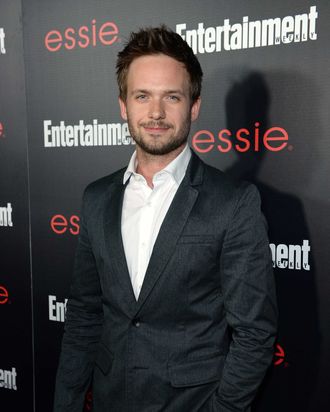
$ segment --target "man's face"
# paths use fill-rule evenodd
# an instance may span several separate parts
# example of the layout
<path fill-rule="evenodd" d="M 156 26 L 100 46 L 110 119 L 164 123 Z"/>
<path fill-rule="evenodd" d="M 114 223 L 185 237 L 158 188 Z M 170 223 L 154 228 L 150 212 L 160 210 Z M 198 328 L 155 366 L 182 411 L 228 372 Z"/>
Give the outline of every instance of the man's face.
<path fill-rule="evenodd" d="M 189 135 L 190 125 L 198 116 L 200 104 L 200 98 L 192 104 L 190 98 L 189 75 L 183 64 L 168 56 L 161 54 L 156 55 L 144 56 L 134 59 L 128 70 L 127 83 L 127 96 L 126 101 L 119 100 L 122 118 L 127 120 L 130 132 L 136 143 L 143 152 L 154 155 L 165 155 L 177 149 L 185 144 Z"/>

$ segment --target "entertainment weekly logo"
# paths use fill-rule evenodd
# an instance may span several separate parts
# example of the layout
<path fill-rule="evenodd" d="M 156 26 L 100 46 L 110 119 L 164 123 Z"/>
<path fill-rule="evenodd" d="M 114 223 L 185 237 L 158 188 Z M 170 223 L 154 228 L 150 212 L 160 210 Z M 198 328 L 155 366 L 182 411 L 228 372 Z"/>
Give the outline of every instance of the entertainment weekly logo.
<path fill-rule="evenodd" d="M 203 22 L 198 23 L 197 28 L 187 29 L 187 23 L 181 23 L 176 25 L 176 33 L 180 35 L 191 47 L 195 54 L 213 53 L 217 52 L 238 50 L 251 48 L 275 46 L 281 44 L 298 43 L 317 39 L 316 22 L 318 15 L 316 6 L 311 6 L 308 12 L 283 17 L 279 17 L 250 21 L 249 16 L 244 16 L 241 22 L 231 23 L 229 18 L 224 19 L 223 24 L 215 27 L 210 26 L 205 28 Z"/>
<path fill-rule="evenodd" d="M 68 299 L 67 298 L 62 301 L 57 301 L 57 297 L 54 295 L 49 295 L 48 298 L 48 310 L 49 320 L 51 321 L 60 322 L 65 322 L 66 307 Z"/>
<path fill-rule="evenodd" d="M 265 150 L 272 152 L 279 152 L 285 149 L 291 150 L 293 149 L 292 145 L 289 145 L 289 134 L 283 127 L 277 126 L 271 127 L 260 133 L 260 123 L 255 121 L 253 129 L 241 128 L 234 132 L 228 129 L 222 129 L 216 134 L 208 130 L 201 130 L 196 132 L 192 138 L 192 146 L 196 152 L 204 154 L 216 150 L 222 153 L 226 153 L 232 150 L 242 153 L 250 151 L 258 152 Z"/>
<path fill-rule="evenodd" d="M 0 55 L 5 54 L 6 54 L 5 41 L 5 33 L 4 28 L 0 27 Z"/>
<path fill-rule="evenodd" d="M 16 368 L 14 367 L 13 366 L 11 370 L 0 369 L 0 388 L 2 388 L 17 391 L 17 384 L 16 380 L 17 376 Z"/>
<path fill-rule="evenodd" d="M 107 21 L 99 24 L 96 19 L 92 19 L 90 23 L 77 27 L 70 26 L 61 30 L 53 29 L 46 33 L 44 40 L 44 45 L 49 52 L 57 52 L 63 50 L 70 51 L 76 49 L 85 49 L 89 47 L 104 46 L 110 46 L 119 41 L 119 30 L 117 25 L 113 22 Z"/>
<path fill-rule="evenodd" d="M 7 205 L 5 206 L 0 206 L 0 227 L 13 227 L 13 222 L 12 215 L 13 209 L 11 203 L 7 203 Z"/>
<path fill-rule="evenodd" d="M 270 245 L 271 252 L 273 265 L 274 268 L 284 269 L 299 270 L 303 270 L 310 271 L 310 254 L 311 248 L 308 240 L 303 240 L 302 245 L 292 245 L 280 244 L 276 245 L 272 243 Z"/>
<path fill-rule="evenodd" d="M 53 125 L 52 120 L 44 120 L 43 124 L 44 134 L 44 147 L 49 148 L 56 148 L 63 147 L 67 148 L 76 147 L 87 147 L 110 146 L 118 146 L 135 144 L 132 138 L 131 138 L 127 123 L 99 123 L 97 119 L 94 119 L 92 123 L 85 123 L 84 120 L 79 120 L 77 124 L 66 124 L 65 121 L 60 121 L 59 124 Z"/>

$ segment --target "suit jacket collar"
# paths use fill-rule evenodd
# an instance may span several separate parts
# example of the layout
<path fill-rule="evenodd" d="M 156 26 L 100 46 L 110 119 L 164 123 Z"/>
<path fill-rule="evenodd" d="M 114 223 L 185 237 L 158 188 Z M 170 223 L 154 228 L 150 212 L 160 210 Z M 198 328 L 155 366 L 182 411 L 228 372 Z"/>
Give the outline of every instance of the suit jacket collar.
<path fill-rule="evenodd" d="M 190 213 L 198 197 L 199 192 L 197 187 L 203 182 L 204 164 L 192 151 L 192 156 L 190 161 L 184 178 L 180 185 L 169 209 L 162 224 L 152 252 L 138 301 L 135 298 L 129 274 L 126 261 L 121 232 L 121 215 L 124 192 L 127 185 L 123 185 L 123 178 L 124 170 L 116 175 L 109 189 L 105 206 L 104 217 L 104 232 L 106 247 L 108 251 L 110 266 L 122 290 L 123 296 L 123 308 L 129 317 L 135 317 L 142 309 L 145 302 L 152 291 L 161 275 L 163 275 L 167 264 L 174 252 L 178 240 L 186 223 Z"/>

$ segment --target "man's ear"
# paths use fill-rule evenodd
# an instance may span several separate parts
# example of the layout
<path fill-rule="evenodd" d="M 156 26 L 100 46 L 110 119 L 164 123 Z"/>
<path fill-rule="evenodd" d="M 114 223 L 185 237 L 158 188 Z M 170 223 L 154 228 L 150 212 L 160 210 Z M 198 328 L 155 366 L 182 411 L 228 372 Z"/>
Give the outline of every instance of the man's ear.
<path fill-rule="evenodd" d="M 120 96 L 119 98 L 119 104 L 120 108 L 121 116 L 124 120 L 127 120 L 127 111 L 126 104 L 121 98 Z"/>
<path fill-rule="evenodd" d="M 200 109 L 201 102 L 201 98 L 199 96 L 193 103 L 191 109 L 191 120 L 192 122 L 196 120 L 198 118 Z"/>

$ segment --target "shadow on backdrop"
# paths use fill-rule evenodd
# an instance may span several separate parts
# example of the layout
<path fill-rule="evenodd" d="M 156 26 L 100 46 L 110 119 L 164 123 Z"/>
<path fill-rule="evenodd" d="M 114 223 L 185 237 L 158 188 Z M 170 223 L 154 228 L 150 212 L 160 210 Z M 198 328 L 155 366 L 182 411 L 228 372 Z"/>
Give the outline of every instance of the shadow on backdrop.
<path fill-rule="evenodd" d="M 316 411 L 311 404 L 311 399 L 316 381 L 320 346 L 317 310 L 317 303 L 313 257 L 309 255 L 309 270 L 304 269 L 298 270 L 274 267 L 277 290 L 279 310 L 279 329 L 275 354 L 273 364 L 268 372 L 254 405 L 253 411 L 262 412 L 277 412 L 281 410 L 305 412 Z M 302 245 L 303 241 L 310 239 L 309 232 L 304 213 L 302 201 L 294 195 L 282 192 L 259 180 L 259 172 L 266 155 L 265 147 L 260 144 L 259 151 L 249 150 L 243 153 L 237 152 L 238 159 L 225 171 L 234 177 L 250 181 L 258 187 L 261 195 L 263 212 L 268 222 L 270 243 L 277 245 Z M 271 99 L 270 92 L 263 75 L 257 72 L 251 72 L 240 81 L 233 84 L 226 97 L 226 116 L 227 128 L 232 131 L 233 139 L 232 144 L 243 144 L 236 139 L 236 131 L 243 127 L 251 131 L 255 129 L 256 122 L 258 122 L 260 137 L 271 126 L 268 118 Z M 303 174 L 300 182 L 305 183 Z M 309 170 L 305 170 L 306 176 Z"/>

